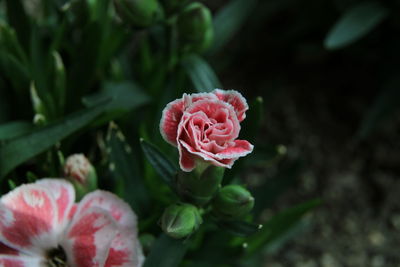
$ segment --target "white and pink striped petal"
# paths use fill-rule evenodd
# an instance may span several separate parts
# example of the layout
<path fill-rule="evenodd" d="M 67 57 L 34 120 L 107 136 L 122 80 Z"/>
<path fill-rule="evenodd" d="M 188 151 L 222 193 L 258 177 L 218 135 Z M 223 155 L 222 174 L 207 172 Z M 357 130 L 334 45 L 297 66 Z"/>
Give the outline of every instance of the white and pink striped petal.
<path fill-rule="evenodd" d="M 137 219 L 129 205 L 121 199 L 115 195 L 111 193 L 101 190 L 97 190 L 88 194 L 81 200 L 79 204 L 77 213 L 80 214 L 93 207 L 97 207 L 103 209 L 113 217 L 117 221 L 118 225 L 135 233 L 137 232 Z"/>
<path fill-rule="evenodd" d="M 232 90 L 226 90 L 216 89 L 211 93 L 213 93 L 221 100 L 232 105 L 237 115 L 237 117 L 239 121 L 240 122 L 244 120 L 246 116 L 245 113 L 248 109 L 249 108 L 246 100 L 238 91 Z"/>
<path fill-rule="evenodd" d="M 45 187 L 35 184 L 29 184 L 20 186 L 2 197 L 0 201 L 0 241 L 8 246 L 28 254 L 39 254 L 46 249 L 55 246 L 57 243 L 56 229 L 58 214 L 57 206 L 52 194 Z"/>
<path fill-rule="evenodd" d="M 122 231 L 117 234 L 112 243 L 109 252 L 108 257 L 105 264 L 105 267 L 137 267 L 142 266 L 144 259 L 142 252 L 141 246 L 137 239 L 133 233 L 129 231 Z"/>
<path fill-rule="evenodd" d="M 36 184 L 40 185 L 48 189 L 49 189 L 55 200 L 57 205 L 58 211 L 57 225 L 59 229 L 59 233 L 64 230 L 65 226 L 69 222 L 68 217 L 74 204 L 75 198 L 75 191 L 73 187 L 70 183 L 63 179 L 57 179 L 45 178 L 37 181 Z"/>
<path fill-rule="evenodd" d="M 0 255 L 0 266 L 5 267 L 43 267 L 44 265 L 41 258 L 39 257 L 20 256 Z"/>
<path fill-rule="evenodd" d="M 92 207 L 80 214 L 76 214 L 69 228 L 66 233 L 61 245 L 64 249 L 67 255 L 68 262 L 71 266 L 82 267 L 99 267 L 103 266 L 107 258 L 111 243 L 118 231 L 118 227 L 116 221 L 104 210 L 97 207 Z"/>

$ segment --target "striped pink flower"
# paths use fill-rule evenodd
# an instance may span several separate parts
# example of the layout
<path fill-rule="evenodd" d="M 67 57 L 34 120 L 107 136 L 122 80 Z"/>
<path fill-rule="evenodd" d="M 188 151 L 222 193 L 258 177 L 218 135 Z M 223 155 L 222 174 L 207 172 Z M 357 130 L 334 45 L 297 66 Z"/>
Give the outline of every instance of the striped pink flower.
<path fill-rule="evenodd" d="M 86 267 L 141 266 L 144 258 L 137 237 L 137 221 L 136 216 L 127 204 L 113 194 L 98 190 L 87 195 L 76 205 L 74 187 L 67 181 L 60 179 L 43 179 L 34 183 L 20 186 L 0 198 L 0 266 L 11 267 L 68 266 Z"/>
<path fill-rule="evenodd" d="M 198 161 L 204 161 L 217 166 L 231 168 L 235 160 L 252 152 L 254 146 L 245 140 L 237 140 L 240 130 L 240 122 L 245 119 L 245 113 L 248 108 L 246 100 L 239 92 L 232 90 L 226 91 L 217 89 L 210 93 L 184 94 L 182 98 L 169 103 L 164 109 L 160 123 L 160 130 L 164 139 L 171 144 L 178 147 L 180 158 L 180 165 L 181 169 L 188 172 L 194 169 Z"/>

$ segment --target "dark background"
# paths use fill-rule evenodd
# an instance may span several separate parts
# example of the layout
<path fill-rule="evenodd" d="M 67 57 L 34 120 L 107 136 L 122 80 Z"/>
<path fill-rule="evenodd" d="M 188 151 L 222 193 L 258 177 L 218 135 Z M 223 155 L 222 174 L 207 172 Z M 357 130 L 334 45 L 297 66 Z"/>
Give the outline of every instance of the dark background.
<path fill-rule="evenodd" d="M 400 259 L 398 248 L 400 241 L 400 205 L 398 199 L 400 192 L 399 167 L 399 148 L 400 118 L 397 107 L 400 99 L 399 76 L 399 1 L 383 1 L 379 4 L 387 10 L 387 15 L 363 35 L 345 46 L 337 49 L 330 49 L 323 44 L 330 30 L 344 14 L 358 5 L 363 5 L 366 1 L 255 1 L 254 6 L 241 29 L 218 56 L 212 60 L 215 66 L 223 66 L 220 77 L 225 88 L 242 89 L 247 97 L 263 96 L 265 115 L 264 125 L 258 138 L 264 142 L 283 144 L 287 149 L 287 157 L 303 160 L 305 164 L 292 187 L 275 203 L 276 207 L 292 204 L 308 197 L 320 197 L 325 203 L 313 213 L 311 227 L 304 227 L 292 242 L 284 243 L 266 256 L 264 266 L 398 266 Z M 264 171 L 267 175 L 276 171 L 268 168 Z M 280 172 L 285 171 L 285 165 L 280 165 Z M 214 8 L 218 11 L 219 5 L 214 3 Z M 274 207 L 266 212 L 274 213 Z"/>

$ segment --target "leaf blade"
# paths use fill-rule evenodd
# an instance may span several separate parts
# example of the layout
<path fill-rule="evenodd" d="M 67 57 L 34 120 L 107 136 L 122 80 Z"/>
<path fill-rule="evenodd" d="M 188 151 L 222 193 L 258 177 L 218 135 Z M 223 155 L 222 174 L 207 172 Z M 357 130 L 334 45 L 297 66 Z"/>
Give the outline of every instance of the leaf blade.
<path fill-rule="evenodd" d="M 174 267 L 179 265 L 183 258 L 188 248 L 188 244 L 187 240 L 185 241 L 174 239 L 164 234 L 160 234 L 162 235 L 156 240 L 150 253 L 146 259 L 144 263 L 143 267 Z"/>
<path fill-rule="evenodd" d="M 248 255 L 250 255 L 260 248 L 266 245 L 285 233 L 291 229 L 307 212 L 321 204 L 321 200 L 317 199 L 312 200 L 308 201 L 290 208 L 289 208 L 273 217 L 269 221 L 264 224 L 262 230 L 255 236 L 250 237 L 247 242 L 248 246 L 246 251 Z"/>
<path fill-rule="evenodd" d="M 166 157 L 161 151 L 152 144 L 148 142 L 143 139 L 141 139 L 141 146 L 144 153 L 146 157 L 155 170 L 163 179 L 168 185 L 172 187 L 176 175 L 178 171 L 178 170 Z"/>
<path fill-rule="evenodd" d="M 202 58 L 196 55 L 192 55 L 183 60 L 183 65 L 195 88 L 199 92 L 210 92 L 217 88 L 221 88 L 221 83 L 218 78 L 211 66 Z"/>
<path fill-rule="evenodd" d="M 106 104 L 102 104 L 95 107 L 91 108 L 69 115 L 64 119 L 34 131 L 29 135 L 20 137 L 13 140 L 1 147 L 0 148 L 0 180 L 14 168 L 25 161 L 49 148 L 57 142 L 61 140 L 77 130 L 85 126 L 104 111 Z"/>
<path fill-rule="evenodd" d="M 339 49 L 357 41 L 374 29 L 380 22 L 386 18 L 388 14 L 388 10 L 379 3 L 377 2 L 369 1 L 367 2 L 363 2 L 347 11 L 336 23 L 331 29 L 324 41 L 325 48 L 329 50 Z"/>

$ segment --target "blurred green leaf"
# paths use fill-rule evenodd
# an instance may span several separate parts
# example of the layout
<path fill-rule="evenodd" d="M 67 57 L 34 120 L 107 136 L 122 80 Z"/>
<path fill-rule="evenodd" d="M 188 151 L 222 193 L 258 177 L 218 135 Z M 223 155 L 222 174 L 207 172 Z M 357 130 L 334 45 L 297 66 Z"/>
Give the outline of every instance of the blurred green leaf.
<path fill-rule="evenodd" d="M 55 99 L 57 102 L 57 109 L 59 113 L 59 116 L 63 114 L 65 109 L 66 93 L 66 75 L 63 61 L 60 55 L 57 51 L 52 52 L 53 59 L 54 81 L 54 85 Z"/>
<path fill-rule="evenodd" d="M 371 106 L 365 114 L 362 120 L 357 133 L 357 138 L 361 140 L 369 136 L 374 129 L 384 120 L 389 118 L 394 115 L 395 111 L 399 109 L 400 92 L 399 88 L 400 84 L 400 80 L 397 76 L 385 84 L 383 89 L 375 99 Z"/>
<path fill-rule="evenodd" d="M 13 121 L 8 123 L 2 124 L 0 126 L 0 140 L 12 139 L 25 134 L 29 132 L 32 128 L 32 123 L 23 121 Z"/>
<path fill-rule="evenodd" d="M 141 216 L 148 211 L 149 205 L 149 199 L 147 194 L 147 190 L 144 183 L 138 159 L 136 155 L 132 150 L 121 131 L 115 123 L 111 122 L 109 126 L 107 137 L 107 144 L 109 156 L 109 168 L 110 174 L 117 186 L 115 192 L 126 201 L 130 204 L 136 213 Z"/>
<path fill-rule="evenodd" d="M 236 220 L 231 220 L 229 221 L 222 221 L 218 222 L 218 226 L 223 230 L 227 231 L 232 234 L 235 235 L 244 237 L 252 235 L 258 232 L 262 227 L 262 225 L 258 224 L 256 224 L 244 221 Z"/>
<path fill-rule="evenodd" d="M 3 74 L 9 79 L 13 89 L 21 95 L 28 95 L 29 91 L 29 84 L 30 78 L 29 71 L 25 65 L 21 62 L 13 55 L 4 51 L 0 51 L 0 69 Z"/>
<path fill-rule="evenodd" d="M 141 138 L 141 145 L 144 153 L 146 157 L 155 170 L 163 179 L 168 185 L 172 187 L 175 180 L 175 177 L 178 171 L 178 170 L 162 152 L 156 147 L 152 144 L 148 142 Z"/>
<path fill-rule="evenodd" d="M 259 0 L 232 0 L 229 4 L 225 5 L 223 9 L 216 14 L 213 21 L 214 25 L 214 40 L 212 48 L 210 50 L 211 54 L 217 52 L 223 48 L 241 28 L 245 22 L 247 18 L 251 15 Z"/>
<path fill-rule="evenodd" d="M 366 2 L 362 2 L 350 9 L 341 17 L 339 19 L 329 32 L 324 42 L 325 48 L 332 50 L 341 48 L 358 40 L 373 30 L 380 22 L 388 16 L 388 10 L 378 2 L 372 1 L 368 1 Z"/>
<path fill-rule="evenodd" d="M 0 180 L 14 168 L 25 161 L 49 148 L 59 141 L 88 124 L 95 118 L 103 112 L 106 106 L 106 103 L 102 103 L 95 107 L 84 110 L 70 115 L 61 120 L 60 120 L 49 125 L 35 130 L 28 135 L 17 138 L 0 147 Z"/>
<path fill-rule="evenodd" d="M 30 37 L 30 23 L 29 18 L 26 13 L 23 4 L 21 0 L 6 0 L 6 6 L 7 16 L 9 23 L 16 31 L 19 41 L 24 47 L 26 52 L 28 50 L 29 43 Z"/>
<path fill-rule="evenodd" d="M 248 238 L 247 242 L 247 246 L 246 253 L 250 255 L 265 246 L 268 245 L 276 239 L 283 235 L 288 231 L 308 212 L 322 203 L 319 199 L 314 199 L 287 209 L 271 218 L 271 219 L 264 224 L 262 230 L 258 234 Z"/>
<path fill-rule="evenodd" d="M 146 258 L 143 267 L 174 267 L 179 266 L 187 250 L 189 242 L 186 239 L 185 241 L 174 239 L 162 233 L 161 235 L 155 242 L 152 247 L 150 254 Z"/>
<path fill-rule="evenodd" d="M 221 84 L 217 76 L 211 66 L 202 58 L 198 56 L 193 54 L 185 58 L 182 63 L 193 84 L 195 88 L 198 92 L 209 92 L 217 88 L 221 88 Z"/>
<path fill-rule="evenodd" d="M 128 81 L 123 82 L 106 82 L 102 90 L 92 95 L 83 98 L 83 102 L 87 107 L 91 107 L 107 99 L 111 98 L 112 100 L 107 106 L 106 112 L 117 111 L 126 112 L 146 103 L 150 100 L 148 96 L 135 83 Z"/>

